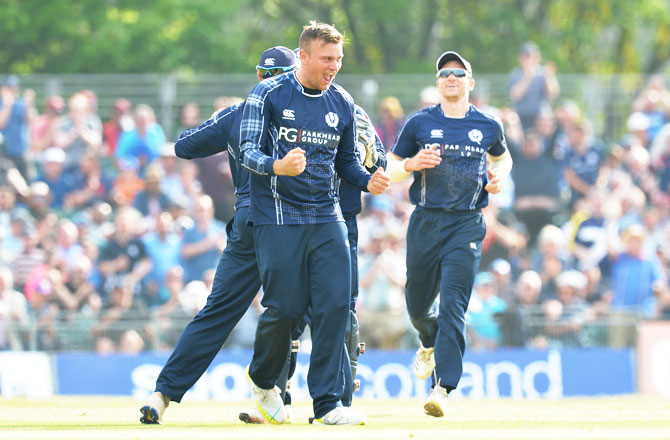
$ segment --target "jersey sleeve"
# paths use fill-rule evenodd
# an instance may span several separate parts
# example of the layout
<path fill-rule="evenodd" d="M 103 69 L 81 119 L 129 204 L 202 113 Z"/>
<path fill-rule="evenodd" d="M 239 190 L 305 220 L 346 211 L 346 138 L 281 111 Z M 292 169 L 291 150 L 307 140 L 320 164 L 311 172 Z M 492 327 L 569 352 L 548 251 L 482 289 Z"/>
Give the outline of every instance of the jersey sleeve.
<path fill-rule="evenodd" d="M 493 156 L 498 157 L 504 154 L 507 150 L 507 146 L 502 123 L 499 119 L 495 118 L 496 132 L 495 130 L 496 136 L 493 142 L 489 148 L 487 152 Z"/>
<path fill-rule="evenodd" d="M 401 158 L 406 158 L 413 157 L 418 151 L 417 143 L 415 133 L 415 117 L 410 117 L 405 122 L 399 132 L 392 150 L 393 153 Z"/>
<path fill-rule="evenodd" d="M 268 128 L 271 102 L 269 91 L 264 82 L 260 82 L 252 91 L 248 97 L 244 109 L 240 126 L 240 162 L 243 167 L 254 174 L 261 175 L 274 175 L 273 166 L 275 159 L 269 156 L 263 152 L 262 147 L 265 143 L 268 136 Z"/>
<path fill-rule="evenodd" d="M 232 133 L 230 122 L 234 119 L 234 115 L 241 110 L 241 104 L 237 104 L 223 110 L 196 128 L 188 130 L 182 133 L 175 143 L 175 152 L 178 157 L 188 159 L 207 157 L 226 150 L 231 136 L 237 136 L 239 133 Z"/>

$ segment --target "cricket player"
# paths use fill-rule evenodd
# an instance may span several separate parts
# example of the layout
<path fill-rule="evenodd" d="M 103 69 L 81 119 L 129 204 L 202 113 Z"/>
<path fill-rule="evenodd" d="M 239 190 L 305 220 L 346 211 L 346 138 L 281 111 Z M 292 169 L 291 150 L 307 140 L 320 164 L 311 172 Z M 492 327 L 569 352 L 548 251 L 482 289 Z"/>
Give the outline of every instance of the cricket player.
<path fill-rule="evenodd" d="M 336 184 L 337 174 L 360 189 L 378 195 L 389 186 L 389 178 L 382 169 L 370 175 L 356 158 L 354 102 L 346 91 L 332 82 L 343 63 L 343 37 L 333 26 L 312 22 L 304 28 L 300 38 L 300 67 L 296 72 L 263 81 L 249 95 L 241 124 L 241 164 L 253 173 L 251 177 L 252 222 L 259 269 L 264 292 L 262 303 L 266 308 L 259 321 L 249 375 L 256 404 L 262 415 L 272 423 L 285 423 L 286 411 L 276 385 L 290 347 L 292 333 L 311 305 L 312 349 L 308 379 L 316 423 L 332 425 L 354 425 L 367 423 L 366 419 L 341 403 L 344 385 L 341 373 L 344 351 L 333 347 L 342 347 L 351 297 L 350 262 L 346 228 L 340 207 Z"/>
<path fill-rule="evenodd" d="M 411 216 L 407 234 L 407 267 L 406 302 L 411 321 L 419 333 L 421 344 L 413 362 L 416 377 L 425 379 L 433 373 L 433 388 L 424 406 L 426 414 L 437 417 L 443 417 L 449 391 L 456 388 L 462 374 L 462 360 L 465 347 L 465 315 L 481 255 L 481 245 L 486 229 L 481 210 L 488 202 L 488 193 L 497 194 L 511 171 L 512 159 L 507 149 L 501 121 L 480 111 L 469 103 L 469 94 L 475 86 L 470 63 L 456 52 L 448 51 L 438 57 L 436 85 L 441 94 L 441 103 L 410 115 L 402 128 L 391 153 L 388 168 L 392 181 L 399 181 L 413 173 L 414 181 L 410 188 L 410 200 L 416 207 Z M 439 312 L 432 307 L 438 292 L 440 296 Z"/>
<path fill-rule="evenodd" d="M 252 227 L 248 224 L 250 213 L 249 174 L 239 163 L 239 140 L 240 124 L 245 103 L 241 103 L 219 111 L 197 128 L 184 132 L 175 143 L 175 153 L 182 158 L 189 159 L 208 156 L 227 150 L 237 198 L 234 217 L 227 226 L 228 240 L 216 270 L 212 291 L 205 306 L 185 328 L 165 366 L 158 377 L 155 391 L 141 409 L 141 422 L 147 424 L 159 423 L 170 401 L 180 402 L 183 396 L 205 372 L 235 326 L 249 307 L 260 288 L 260 277 L 258 272 Z M 257 66 L 257 77 L 261 80 L 292 71 L 297 67 L 297 59 L 292 50 L 282 46 L 277 46 L 264 51 Z"/>

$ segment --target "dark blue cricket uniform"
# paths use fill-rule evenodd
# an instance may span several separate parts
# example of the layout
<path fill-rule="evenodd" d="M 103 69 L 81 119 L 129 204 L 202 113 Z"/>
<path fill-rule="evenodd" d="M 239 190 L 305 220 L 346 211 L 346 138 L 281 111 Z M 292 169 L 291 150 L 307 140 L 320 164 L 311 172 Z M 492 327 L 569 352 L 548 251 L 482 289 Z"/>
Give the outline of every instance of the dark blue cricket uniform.
<path fill-rule="evenodd" d="M 447 118 L 439 104 L 419 111 L 407 119 L 392 150 L 400 158 L 412 157 L 421 149 L 436 146 L 443 160 L 436 168 L 414 172 L 414 181 L 410 188 L 410 200 L 416 206 L 409 223 L 407 237 L 407 269 L 406 302 L 411 321 L 417 330 L 424 347 L 435 347 L 436 380 L 449 391 L 456 388 L 462 374 L 462 358 L 465 347 L 465 314 L 481 256 L 481 245 L 486 229 L 481 211 L 488 203 L 486 164 L 486 153 L 499 157 L 507 150 L 502 125 L 498 120 L 470 106 L 464 118 Z M 439 291 L 440 295 L 439 314 L 432 306 Z"/>
<path fill-rule="evenodd" d="M 250 215 L 249 184 L 249 173 L 239 166 L 239 128 L 244 104 L 238 104 L 225 109 L 198 127 L 184 132 L 175 143 L 175 153 L 182 158 L 189 159 L 208 156 L 227 150 L 230 158 L 230 166 L 237 197 L 235 217 L 227 224 L 228 240 L 216 270 L 212 291 L 205 306 L 185 328 L 164 368 L 157 379 L 156 390 L 178 402 L 204 373 L 229 335 L 251 304 L 261 285 L 257 265 L 252 229 L 247 223 Z"/>
<path fill-rule="evenodd" d="M 347 233 L 339 203 L 336 172 L 360 189 L 366 188 L 370 176 L 356 158 L 354 102 L 345 90 L 334 84 L 330 88 L 315 95 L 304 89 L 293 73 L 266 79 L 256 86 L 247 99 L 240 131 L 241 163 L 253 173 L 251 177 L 252 218 L 259 270 L 265 294 L 262 303 L 267 309 L 260 317 L 249 375 L 257 386 L 268 390 L 274 386 L 284 366 L 291 342 L 291 333 L 312 305 L 312 347 L 308 384 L 313 401 L 315 418 L 319 418 L 340 404 L 344 389 L 341 372 L 344 350 L 332 350 L 342 346 L 350 303 L 350 258 L 347 243 Z M 305 149 L 306 169 L 298 176 L 275 176 L 272 163 L 296 147 Z"/>

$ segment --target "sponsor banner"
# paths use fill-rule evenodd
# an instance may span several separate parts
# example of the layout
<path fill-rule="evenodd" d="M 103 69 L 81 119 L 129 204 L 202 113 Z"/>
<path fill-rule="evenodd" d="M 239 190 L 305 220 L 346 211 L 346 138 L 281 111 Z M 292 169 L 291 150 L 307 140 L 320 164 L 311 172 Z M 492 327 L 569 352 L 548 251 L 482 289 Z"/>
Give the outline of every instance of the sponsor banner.
<path fill-rule="evenodd" d="M 463 375 L 458 388 L 452 392 L 452 397 L 487 398 L 507 397 L 516 398 L 558 398 L 564 396 L 617 394 L 635 393 L 634 371 L 632 351 L 627 349 L 568 349 L 543 351 L 516 349 L 466 353 L 463 369 Z M 93 354 L 59 354 L 56 358 L 59 394 L 98 394 L 127 395 L 142 399 L 153 391 L 158 374 L 167 360 L 167 355 L 111 356 L 100 356 Z M 417 380 L 411 370 L 414 351 L 382 351 L 368 350 L 359 360 L 357 377 L 361 382 L 361 388 L 354 396 L 366 398 L 410 398 L 427 396 L 431 385 L 430 380 Z M 216 358 L 208 370 L 184 398 L 188 400 L 212 400 L 231 401 L 251 398 L 244 368 L 251 359 L 251 351 L 222 351 Z M 306 384 L 309 356 L 300 352 L 295 375 L 290 383 L 293 399 L 302 400 L 310 399 Z"/>
<path fill-rule="evenodd" d="M 641 393 L 655 395 L 659 395 L 665 397 L 670 397 L 670 382 L 668 379 L 670 376 L 670 322 L 655 321 L 641 323 L 638 327 L 638 345 L 639 389 Z"/>
<path fill-rule="evenodd" d="M 0 394 L 5 398 L 11 398 L 19 396 L 23 396 L 31 398 L 50 398 L 53 394 L 54 390 L 51 359 L 48 354 L 41 352 L 0 352 Z"/>

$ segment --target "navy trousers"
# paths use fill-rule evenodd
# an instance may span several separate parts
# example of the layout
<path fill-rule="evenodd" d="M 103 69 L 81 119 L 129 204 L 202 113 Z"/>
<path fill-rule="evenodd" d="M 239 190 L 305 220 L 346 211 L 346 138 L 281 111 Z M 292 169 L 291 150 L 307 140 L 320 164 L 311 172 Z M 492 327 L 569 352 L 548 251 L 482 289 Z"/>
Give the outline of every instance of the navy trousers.
<path fill-rule="evenodd" d="M 157 380 L 155 389 L 179 403 L 183 396 L 197 381 L 207 369 L 229 335 L 249 307 L 260 288 L 261 284 L 256 259 L 253 234 L 253 228 L 246 225 L 249 215 L 249 208 L 239 208 L 236 213 L 229 228 L 227 244 L 216 270 L 212 291 L 205 306 L 184 329 L 172 353 Z"/>
<path fill-rule="evenodd" d="M 314 416 L 318 419 L 340 404 L 344 390 L 342 367 L 344 355 L 343 344 L 350 301 L 350 256 L 347 244 L 347 233 L 345 224 L 341 222 L 308 225 L 259 225 L 254 227 L 254 236 L 259 269 L 264 291 L 262 303 L 266 308 L 258 322 L 253 358 L 248 371 L 252 379 L 260 388 L 269 389 L 275 385 L 286 361 L 291 342 L 291 336 L 311 305 L 311 322 L 312 348 L 308 378 L 308 385 L 313 402 Z"/>
<path fill-rule="evenodd" d="M 424 347 L 435 347 L 436 375 L 433 379 L 449 391 L 456 388 L 462 374 L 462 360 L 465 347 L 465 315 L 481 257 L 481 245 L 486 229 L 481 211 L 450 212 L 442 210 L 417 207 L 410 218 L 407 235 L 407 281 L 405 293 L 408 312 L 412 323 L 417 330 Z M 439 312 L 433 304 L 439 292 Z"/>

